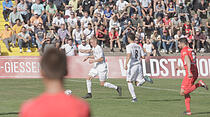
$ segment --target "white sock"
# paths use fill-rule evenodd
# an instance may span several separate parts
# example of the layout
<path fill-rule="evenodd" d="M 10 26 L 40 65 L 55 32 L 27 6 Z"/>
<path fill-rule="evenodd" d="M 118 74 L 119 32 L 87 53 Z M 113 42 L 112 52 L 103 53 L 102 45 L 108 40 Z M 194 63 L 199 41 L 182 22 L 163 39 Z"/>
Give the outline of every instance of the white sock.
<path fill-rule="evenodd" d="M 91 80 L 86 80 L 87 88 L 88 93 L 91 93 Z"/>
<path fill-rule="evenodd" d="M 131 95 L 134 100 L 136 97 L 134 90 L 133 84 L 132 83 L 128 83 L 128 88 Z"/>
<path fill-rule="evenodd" d="M 117 86 L 113 84 L 106 82 L 104 83 L 104 87 L 110 88 L 117 89 Z"/>
<path fill-rule="evenodd" d="M 141 81 L 136 81 L 138 82 L 137 86 L 141 86 L 145 83 L 145 79 L 141 79 Z"/>

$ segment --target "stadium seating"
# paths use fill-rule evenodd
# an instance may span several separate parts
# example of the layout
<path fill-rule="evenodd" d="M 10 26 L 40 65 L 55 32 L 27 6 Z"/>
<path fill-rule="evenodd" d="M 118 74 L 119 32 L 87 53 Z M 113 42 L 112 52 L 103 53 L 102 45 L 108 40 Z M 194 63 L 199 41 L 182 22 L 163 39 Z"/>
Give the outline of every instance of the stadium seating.
<path fill-rule="evenodd" d="M 31 50 L 33 51 L 30 53 L 25 52 L 21 53 L 18 51 L 20 51 L 18 47 L 14 48 L 11 48 L 12 52 L 9 52 L 6 47 L 4 43 L 2 42 L 4 41 L 0 41 L 1 51 L 1 55 L 4 56 L 39 56 L 39 51 L 38 53 L 36 48 L 32 48 Z M 6 22 L 3 17 L 3 12 L 2 14 L 3 10 L 2 3 L 4 1 L 0 1 L 0 7 L 1 5 L 0 10 L 0 14 L 1 12 L 0 17 L 0 30 L 3 30 L 4 29 L 4 25 L 7 24 L 9 24 L 9 22 Z M 14 0 L 13 3 L 15 4 Z"/>

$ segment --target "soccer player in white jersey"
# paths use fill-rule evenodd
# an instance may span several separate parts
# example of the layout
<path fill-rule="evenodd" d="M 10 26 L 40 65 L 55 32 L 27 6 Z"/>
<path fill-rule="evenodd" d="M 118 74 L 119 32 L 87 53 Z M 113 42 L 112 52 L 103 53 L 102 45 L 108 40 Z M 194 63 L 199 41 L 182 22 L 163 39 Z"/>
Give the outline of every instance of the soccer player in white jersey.
<path fill-rule="evenodd" d="M 131 33 L 129 34 L 128 35 L 128 39 L 129 45 L 126 46 L 126 52 L 127 54 L 126 59 L 125 70 L 127 70 L 127 76 L 128 88 L 130 93 L 132 97 L 132 102 L 136 102 L 137 100 L 134 90 L 133 84 L 132 84 L 134 81 L 136 86 L 141 86 L 147 81 L 151 83 L 153 83 L 152 79 L 147 76 L 143 77 L 142 67 L 141 60 L 142 59 L 144 59 L 144 53 L 142 47 L 134 42 L 135 38 L 135 35 Z"/>
<path fill-rule="evenodd" d="M 96 38 L 92 37 L 94 38 L 90 39 L 90 43 L 92 47 L 92 49 L 91 51 L 93 55 L 91 56 L 86 57 L 84 60 L 84 62 L 89 59 L 89 63 L 92 64 L 94 64 L 94 66 L 90 71 L 88 75 L 90 76 L 86 79 L 87 89 L 88 92 L 86 96 L 82 97 L 86 99 L 87 98 L 92 98 L 91 86 L 92 82 L 91 84 L 91 79 L 98 75 L 99 77 L 100 85 L 105 87 L 110 88 L 116 89 L 116 90 L 118 93 L 120 97 L 122 94 L 122 88 L 119 86 L 117 86 L 108 82 L 106 82 L 107 78 L 107 65 L 105 61 L 105 58 L 104 53 L 102 49 L 97 43 L 97 42 Z"/>

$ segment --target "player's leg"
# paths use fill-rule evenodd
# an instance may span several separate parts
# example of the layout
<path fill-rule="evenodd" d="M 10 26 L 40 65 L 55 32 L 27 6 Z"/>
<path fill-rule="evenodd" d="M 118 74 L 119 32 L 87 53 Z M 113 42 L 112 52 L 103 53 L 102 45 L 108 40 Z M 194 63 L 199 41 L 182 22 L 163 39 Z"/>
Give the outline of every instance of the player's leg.
<path fill-rule="evenodd" d="M 132 102 L 136 102 L 137 100 L 137 99 L 134 88 L 133 83 L 134 80 L 136 79 L 135 76 L 137 72 L 135 71 L 137 71 L 137 67 L 133 66 L 131 66 L 127 71 L 127 76 L 128 88 L 130 93 L 132 97 Z"/>
<path fill-rule="evenodd" d="M 143 76 L 143 73 L 142 66 L 140 63 L 139 66 L 137 67 L 139 67 L 138 71 L 138 75 L 136 79 L 136 84 L 135 82 L 136 86 L 142 86 L 145 82 L 146 81 L 151 83 L 152 85 L 153 81 L 149 76 Z"/>
<path fill-rule="evenodd" d="M 185 90 L 186 89 L 181 89 L 180 91 L 180 95 L 185 97 L 185 103 L 186 111 L 183 113 L 186 115 L 191 115 L 190 102 L 191 98 L 189 94 L 184 94 Z"/>
<path fill-rule="evenodd" d="M 82 97 L 85 99 L 88 98 L 92 98 L 92 89 L 91 91 L 92 83 L 91 81 L 92 79 L 93 78 L 98 74 L 96 69 L 91 69 L 88 75 L 89 75 L 87 79 L 86 78 L 86 83 L 88 94 L 87 92 L 86 96 Z"/>
<path fill-rule="evenodd" d="M 201 79 L 198 83 L 194 84 L 194 82 L 195 82 L 197 78 L 191 78 L 190 80 L 189 78 L 189 83 L 190 87 L 184 91 L 184 94 L 188 94 L 192 92 L 198 88 L 199 87 L 204 87 L 207 91 L 208 89 L 208 87 Z"/>
<path fill-rule="evenodd" d="M 120 97 L 122 94 L 122 90 L 120 86 L 117 86 L 113 84 L 106 81 L 107 79 L 107 71 L 103 71 L 99 72 L 99 75 L 100 85 L 108 88 L 116 89 L 116 90 L 118 93 Z"/>

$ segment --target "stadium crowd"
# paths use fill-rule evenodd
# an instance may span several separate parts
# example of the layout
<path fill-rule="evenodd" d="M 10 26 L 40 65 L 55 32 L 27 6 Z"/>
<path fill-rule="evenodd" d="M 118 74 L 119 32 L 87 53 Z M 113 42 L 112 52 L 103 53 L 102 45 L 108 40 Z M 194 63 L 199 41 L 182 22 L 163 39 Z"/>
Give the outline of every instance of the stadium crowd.
<path fill-rule="evenodd" d="M 209 44 L 208 44 L 210 32 L 210 4 L 208 0 L 15 0 L 15 6 L 11 0 L 3 0 L 3 13 L 5 21 L 9 21 L 9 25 L 5 24 L 5 30 L 1 31 L 0 37 L 6 45 L 7 49 L 11 51 L 10 47 L 19 47 L 21 53 L 24 46 L 28 48 L 27 52 L 31 52 L 31 47 L 37 47 L 40 53 L 49 48 L 54 47 L 65 50 L 67 56 L 84 55 L 88 55 L 85 50 L 90 49 L 89 43 L 89 39 L 93 37 L 97 38 L 98 44 L 104 48 L 108 48 L 109 46 L 111 52 L 114 52 L 114 47 L 118 47 L 121 52 L 123 52 L 123 48 L 128 44 L 127 39 L 127 35 L 131 33 L 135 34 L 135 42 L 140 44 L 149 57 L 151 55 L 155 56 L 159 54 L 155 54 L 161 52 L 169 54 L 175 52 L 179 52 L 178 41 L 181 37 L 185 37 L 188 39 L 191 48 L 198 52 L 209 52 Z"/>

